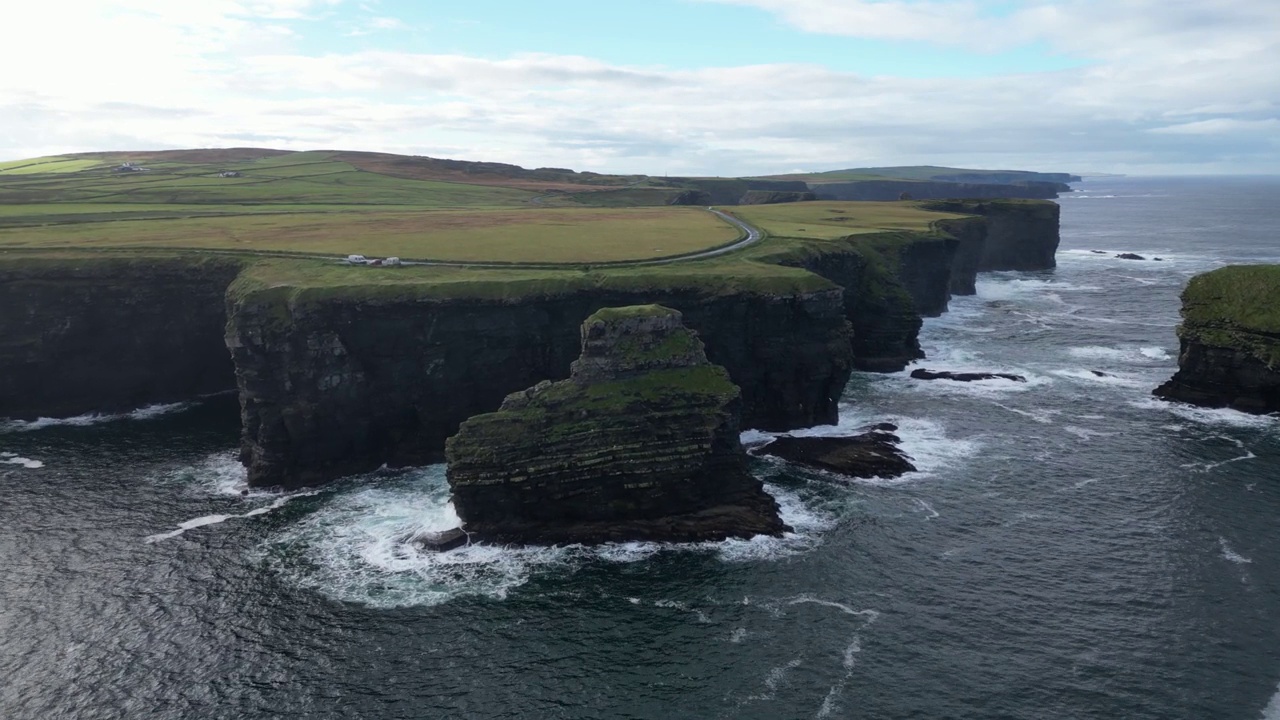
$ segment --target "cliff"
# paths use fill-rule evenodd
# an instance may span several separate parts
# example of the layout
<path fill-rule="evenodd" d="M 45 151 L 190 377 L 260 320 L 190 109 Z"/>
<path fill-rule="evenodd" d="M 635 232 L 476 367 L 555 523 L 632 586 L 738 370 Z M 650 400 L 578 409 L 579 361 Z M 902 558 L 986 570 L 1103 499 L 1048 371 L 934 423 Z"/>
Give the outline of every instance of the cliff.
<path fill-rule="evenodd" d="M 1280 264 L 1226 267 L 1192 278 L 1182 296 L 1183 323 L 1178 332 L 1180 340 L 1179 369 L 1173 378 L 1153 391 L 1157 397 L 1210 407 L 1229 407 L 1246 412 L 1263 414 L 1280 411 L 1280 290 Z"/>
<path fill-rule="evenodd" d="M 738 205 L 749 192 L 756 191 L 770 193 L 807 193 L 810 189 L 808 185 L 801 181 L 792 181 L 734 178 L 670 178 L 666 181 L 674 187 L 690 189 L 697 192 L 697 199 L 706 201 L 697 204 L 714 205 Z"/>
<path fill-rule="evenodd" d="M 810 186 L 820 200 L 884 201 L 898 200 L 905 193 L 915 200 L 956 198 L 995 199 L 1053 199 L 1070 188 L 1062 184 L 1030 181 L 1018 184 L 945 182 L 933 180 L 857 180 L 844 182 L 817 183 Z"/>
<path fill-rule="evenodd" d="M 781 534 L 785 530 L 776 503 L 747 470 L 745 453 L 739 441 L 739 393 L 724 369 L 709 363 L 698 338 L 681 324 L 680 312 L 650 305 L 600 310 L 585 321 L 581 329 L 581 353 L 567 381 L 545 382 L 507 397 L 497 411 L 469 418 L 447 442 L 448 476 L 456 509 L 471 539 L 483 542 L 541 544 L 647 541 L 696 541 Z"/>
<path fill-rule="evenodd" d="M 778 430 L 836 422 L 838 400 L 851 371 L 852 355 L 840 289 L 812 276 L 776 268 L 785 284 L 744 286 L 744 277 L 682 276 L 676 271 L 650 278 L 629 274 L 543 273 L 524 283 L 516 279 L 485 285 L 481 271 L 436 274 L 434 282 L 415 282 L 412 273 L 384 275 L 402 282 L 389 286 L 300 287 L 307 277 L 281 278 L 272 268 L 247 271 L 231 289 L 226 343 L 234 358 L 241 395 L 243 430 L 242 453 L 253 485 L 307 486 L 389 463 L 400 466 L 438 460 L 445 441 L 469 417 L 496 409 L 506 395 L 547 379 L 566 378 L 578 350 L 578 329 L 585 318 L 604 307 L 657 303 L 682 311 L 686 323 L 700 334 L 712 362 L 724 366 L 741 390 L 743 423 L 748 427 Z"/>
<path fill-rule="evenodd" d="M 999 201 L 964 200 L 946 200 L 923 203 L 923 207 L 939 211 L 979 216 L 985 220 L 985 227 L 980 233 L 974 225 L 965 221 L 943 221 L 939 226 L 955 235 L 958 241 L 955 280 L 952 285 L 954 294 L 973 294 L 972 278 L 977 272 L 996 271 L 1032 271 L 1056 268 L 1056 251 L 1060 242 L 1060 206 L 1052 202 L 1007 200 Z"/>
<path fill-rule="evenodd" d="M 741 197 L 738 204 L 743 205 L 770 204 L 798 202 L 812 201 L 816 199 L 816 195 L 811 192 L 793 192 L 750 190 Z"/>
<path fill-rule="evenodd" d="M 235 388 L 232 364 L 221 339 L 225 320 L 223 292 L 242 267 L 236 261 L 191 256 L 134 258 L 45 254 L 18 258 L 6 257 L 0 264 L 0 416 L 27 419 L 133 409 L 150 404 L 178 401 Z"/>
<path fill-rule="evenodd" d="M 709 360 L 724 367 L 740 390 L 743 427 L 780 431 L 837 421 L 837 404 L 853 368 L 895 372 L 922 355 L 917 338 L 923 316 L 944 312 L 949 295 L 983 269 L 1051 267 L 1057 241 L 1056 206 L 1043 202 L 986 201 L 948 205 L 981 214 L 934 224 L 934 229 L 875 232 L 828 239 L 776 237 L 726 258 L 634 268 L 500 269 L 418 267 L 366 272 L 319 261 L 254 258 L 244 266 L 233 260 L 190 255 L 7 253 L 0 260 L 0 416 L 65 415 L 130 408 L 232 389 L 240 391 L 243 429 L 242 454 L 254 485 L 305 486 L 380 467 L 438 461 L 447 438 L 469 417 L 497 409 L 507 395 L 545 380 L 568 378 L 583 320 L 601 308 L 656 303 L 679 310 L 704 343 Z"/>

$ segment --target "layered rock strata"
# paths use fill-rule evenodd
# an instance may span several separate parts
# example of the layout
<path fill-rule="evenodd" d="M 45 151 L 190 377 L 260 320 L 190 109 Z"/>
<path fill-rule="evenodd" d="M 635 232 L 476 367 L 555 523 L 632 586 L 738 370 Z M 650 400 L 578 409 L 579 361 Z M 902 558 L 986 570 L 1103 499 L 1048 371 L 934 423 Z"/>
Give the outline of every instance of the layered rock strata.
<path fill-rule="evenodd" d="M 746 455 L 740 443 L 740 394 L 723 368 L 710 363 L 697 336 L 682 325 L 680 312 L 655 305 L 599 310 L 581 328 L 581 353 L 568 380 L 542 383 L 507 397 L 498 411 L 469 418 L 447 442 L 448 474 L 454 505 L 467 533 L 475 540 L 498 543 L 547 544 L 641 541 L 694 541 L 782 534 L 787 528 L 779 518 L 777 504 L 746 468 Z"/>
<path fill-rule="evenodd" d="M 743 425 L 774 431 L 836 422 L 838 401 L 852 369 L 852 347 L 839 289 L 711 294 L 692 289 L 617 291 L 598 289 L 571 289 L 514 300 L 367 295 L 355 288 L 311 301 L 284 297 L 275 288 L 233 294 L 226 341 L 235 362 L 242 404 L 242 456 L 252 485 L 300 487 L 388 465 L 416 465 L 439 461 L 445 441 L 467 417 L 495 410 L 506 395 L 546 379 L 566 378 L 579 349 L 579 327 L 585 318 L 603 307 L 655 302 L 681 310 L 688 325 L 700 333 L 712 361 L 727 368 L 733 381 L 742 389 Z"/>
<path fill-rule="evenodd" d="M 1280 265 L 1228 266 L 1193 278 L 1182 295 L 1183 322 L 1178 331 L 1180 340 L 1179 369 L 1173 378 L 1153 391 L 1157 397 L 1210 407 L 1228 407 L 1255 414 L 1280 413 Z"/>

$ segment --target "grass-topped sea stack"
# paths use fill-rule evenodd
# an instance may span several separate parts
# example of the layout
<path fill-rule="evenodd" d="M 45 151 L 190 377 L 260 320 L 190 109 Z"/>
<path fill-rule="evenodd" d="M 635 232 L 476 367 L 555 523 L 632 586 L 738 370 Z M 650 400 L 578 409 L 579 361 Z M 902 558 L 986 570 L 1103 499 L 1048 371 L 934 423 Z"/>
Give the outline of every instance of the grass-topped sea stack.
<path fill-rule="evenodd" d="M 1262 414 L 1280 411 L 1280 265 L 1228 266 L 1194 277 L 1182 295 L 1183 325 L 1178 329 L 1181 342 L 1179 370 L 1173 378 L 1154 391 L 1158 397 L 1211 407 L 1230 407 L 1242 411 Z"/>
<path fill-rule="evenodd" d="M 481 541 L 529 544 L 594 543 L 616 541 L 693 541 L 780 534 L 787 529 L 778 516 L 778 505 L 746 468 L 746 456 L 739 441 L 739 391 L 722 367 L 708 363 L 701 340 L 683 325 L 680 312 L 656 305 L 602 309 L 582 325 L 582 354 L 567 381 L 543 383 L 507 397 L 499 411 L 470 418 L 447 443 L 448 477 L 457 511 L 472 537 Z"/>

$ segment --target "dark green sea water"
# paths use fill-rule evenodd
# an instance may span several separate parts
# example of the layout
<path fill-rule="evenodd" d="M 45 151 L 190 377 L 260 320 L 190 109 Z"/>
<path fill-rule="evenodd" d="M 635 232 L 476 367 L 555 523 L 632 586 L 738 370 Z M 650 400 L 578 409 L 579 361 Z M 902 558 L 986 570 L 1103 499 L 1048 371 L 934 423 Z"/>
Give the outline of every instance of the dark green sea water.
<path fill-rule="evenodd" d="M 689 547 L 632 545 L 600 549 L 510 550 L 471 548 L 440 556 L 421 555 L 396 541 L 406 530 L 450 523 L 442 467 L 355 477 L 311 494 L 241 496 L 234 397 L 104 421 L 1 426 L 0 456 L 0 717 L 15 720 L 106 718 L 1280 718 L 1280 420 L 1164 404 L 1148 396 L 1175 369 L 1178 292 L 1191 275 L 1226 263 L 1280 260 L 1280 179 L 1095 179 L 1064 200 L 1063 244 L 1056 271 L 984 275 L 977 297 L 955 299 L 952 313 L 925 324 L 926 368 L 1018 372 L 1029 382 L 921 383 L 902 375 L 856 375 L 846 395 L 842 427 L 895 420 L 921 471 L 894 481 L 841 482 L 772 462 L 756 466 L 798 532 L 790 538 Z M 1163 262 L 1113 259 L 1122 250 L 1163 258 Z"/>

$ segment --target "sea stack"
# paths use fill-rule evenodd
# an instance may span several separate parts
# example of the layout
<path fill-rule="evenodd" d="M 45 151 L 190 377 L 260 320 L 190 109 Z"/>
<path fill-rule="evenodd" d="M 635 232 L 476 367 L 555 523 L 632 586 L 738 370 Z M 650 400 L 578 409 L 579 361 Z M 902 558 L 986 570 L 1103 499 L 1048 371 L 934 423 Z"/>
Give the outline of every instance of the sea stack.
<path fill-rule="evenodd" d="M 588 318 L 581 327 L 582 352 L 566 381 L 543 383 L 508 396 L 497 412 L 471 417 L 447 443 L 448 477 L 456 510 L 474 541 L 541 545 L 638 541 L 697 541 L 781 534 L 788 529 L 780 520 L 776 502 L 747 470 L 747 457 L 740 443 L 739 391 L 722 367 L 709 363 L 698 336 L 684 326 L 680 312 L 654 304 L 600 310 Z"/>
<path fill-rule="evenodd" d="M 1153 391 L 1157 397 L 1210 407 L 1226 407 L 1257 414 L 1280 412 L 1280 265 L 1228 266 L 1194 277 L 1182 295 L 1183 323 L 1178 331 L 1180 339 L 1179 369 L 1173 378 Z"/>

